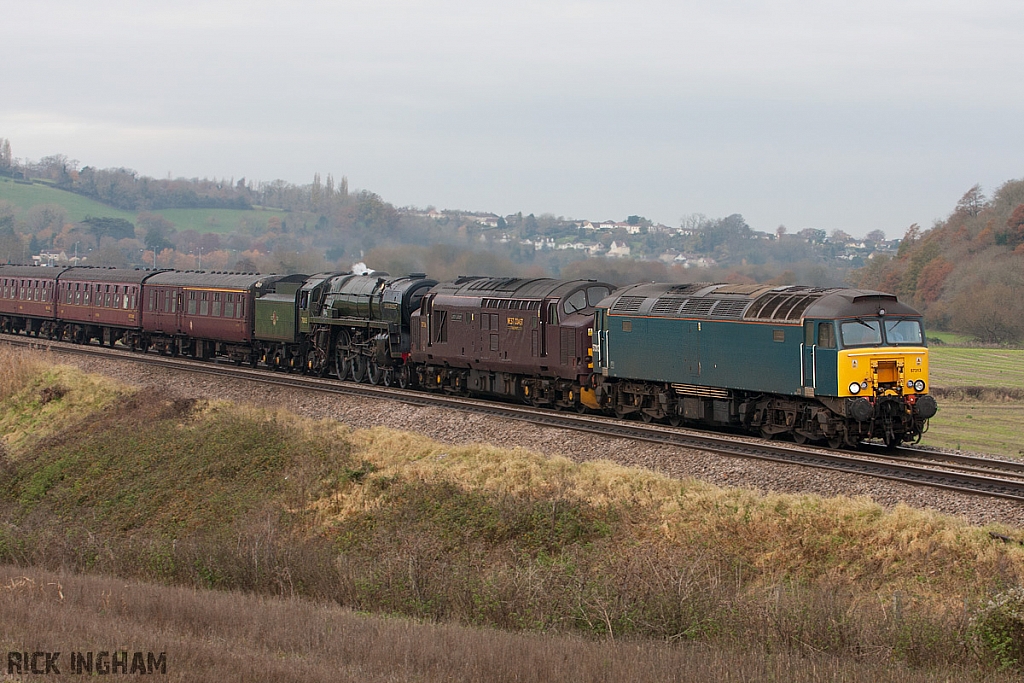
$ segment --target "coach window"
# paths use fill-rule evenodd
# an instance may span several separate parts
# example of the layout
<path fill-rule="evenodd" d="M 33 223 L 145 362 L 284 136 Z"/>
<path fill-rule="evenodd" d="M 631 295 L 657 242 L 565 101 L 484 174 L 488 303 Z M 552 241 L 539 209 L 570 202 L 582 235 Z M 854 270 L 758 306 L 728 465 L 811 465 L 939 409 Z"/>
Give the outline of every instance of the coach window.
<path fill-rule="evenodd" d="M 227 294 L 225 303 L 224 308 L 224 317 L 230 318 L 234 317 L 234 294 Z"/>
<path fill-rule="evenodd" d="M 189 292 L 189 299 L 187 311 L 188 315 L 195 315 L 197 306 L 196 301 L 196 292 Z"/>
<path fill-rule="evenodd" d="M 818 330 L 818 336 L 817 345 L 822 348 L 828 349 L 832 349 L 836 348 L 835 329 L 833 323 L 829 322 L 830 323 L 819 323 Z"/>
<path fill-rule="evenodd" d="M 244 318 L 245 299 L 243 295 L 239 295 L 237 308 L 236 311 L 238 318 Z"/>
<path fill-rule="evenodd" d="M 221 293 L 214 293 L 212 316 L 221 317 Z"/>

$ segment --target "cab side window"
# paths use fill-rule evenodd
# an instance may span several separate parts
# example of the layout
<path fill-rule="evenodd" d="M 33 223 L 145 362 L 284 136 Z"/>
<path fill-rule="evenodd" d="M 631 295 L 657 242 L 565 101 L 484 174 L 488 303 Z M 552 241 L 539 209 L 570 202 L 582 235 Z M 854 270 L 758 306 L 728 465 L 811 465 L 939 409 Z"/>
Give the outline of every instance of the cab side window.
<path fill-rule="evenodd" d="M 818 327 L 818 338 L 817 345 L 822 348 L 832 349 L 836 348 L 835 329 L 833 323 L 820 323 Z"/>

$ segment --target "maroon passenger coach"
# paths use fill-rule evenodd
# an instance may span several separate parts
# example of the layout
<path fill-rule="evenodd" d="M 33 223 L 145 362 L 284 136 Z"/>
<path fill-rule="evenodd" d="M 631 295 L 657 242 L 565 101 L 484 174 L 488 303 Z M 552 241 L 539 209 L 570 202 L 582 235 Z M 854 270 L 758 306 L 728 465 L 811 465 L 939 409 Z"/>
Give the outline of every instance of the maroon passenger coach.
<path fill-rule="evenodd" d="M 56 328 L 55 294 L 57 286 L 57 276 L 67 268 L 43 268 L 35 266 L 0 265 L 0 332 L 21 332 L 34 335 L 53 336 Z"/>
<path fill-rule="evenodd" d="M 253 341 L 255 299 L 265 294 L 272 293 L 276 282 L 304 282 L 306 275 L 267 275 L 255 274 L 165 271 L 153 275 L 146 280 L 143 308 L 143 343 L 164 353 L 187 355 L 207 359 L 217 356 L 225 356 L 237 362 L 256 363 Z"/>

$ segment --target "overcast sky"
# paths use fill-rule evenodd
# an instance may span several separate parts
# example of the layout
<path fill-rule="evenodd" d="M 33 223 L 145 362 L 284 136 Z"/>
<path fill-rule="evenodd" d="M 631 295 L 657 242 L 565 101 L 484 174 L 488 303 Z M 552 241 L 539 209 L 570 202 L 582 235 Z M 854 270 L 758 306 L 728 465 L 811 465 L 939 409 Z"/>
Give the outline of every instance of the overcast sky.
<path fill-rule="evenodd" d="M 740 212 L 755 230 L 843 229 L 857 236 L 878 228 L 898 238 L 912 222 L 927 227 L 947 215 L 961 195 L 977 182 L 989 193 L 1007 180 L 1024 177 L 1024 4 L 1018 0 L 774 0 L 770 2 L 637 0 L 265 2 L 0 1 L 3 62 L 0 83 L 0 137 L 11 139 L 13 156 L 35 160 L 57 152 L 96 167 L 126 166 L 148 176 L 241 178 L 309 184 L 315 172 L 349 177 L 350 187 L 372 190 L 394 204 L 616 220 L 635 213 L 673 226 L 691 212 L 718 217 Z"/>

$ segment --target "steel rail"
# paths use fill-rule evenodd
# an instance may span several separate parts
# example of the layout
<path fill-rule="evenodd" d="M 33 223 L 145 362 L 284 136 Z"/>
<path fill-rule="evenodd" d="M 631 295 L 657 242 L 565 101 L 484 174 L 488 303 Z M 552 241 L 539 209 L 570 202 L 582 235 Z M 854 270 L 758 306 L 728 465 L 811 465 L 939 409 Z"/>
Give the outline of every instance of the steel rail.
<path fill-rule="evenodd" d="M 312 377 L 267 369 L 253 369 L 212 362 L 142 353 L 107 347 L 81 345 L 0 334 L 0 340 L 12 345 L 108 358 L 119 358 L 145 364 L 216 376 L 330 393 L 400 401 L 411 405 L 442 407 L 533 423 L 538 425 L 698 450 L 729 456 L 796 465 L 1013 500 L 1024 501 L 1024 464 L 991 459 L 906 448 L 872 454 L 870 445 L 864 452 L 838 451 L 813 446 L 775 443 L 752 437 L 732 435 L 726 436 L 685 428 L 631 421 L 590 414 L 579 414 L 471 398 L 438 392 L 417 391 Z"/>

